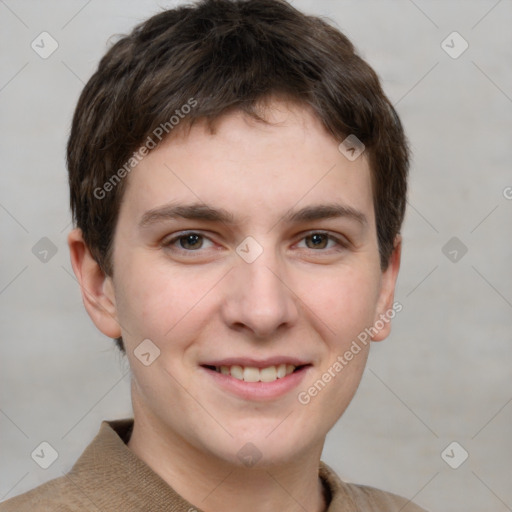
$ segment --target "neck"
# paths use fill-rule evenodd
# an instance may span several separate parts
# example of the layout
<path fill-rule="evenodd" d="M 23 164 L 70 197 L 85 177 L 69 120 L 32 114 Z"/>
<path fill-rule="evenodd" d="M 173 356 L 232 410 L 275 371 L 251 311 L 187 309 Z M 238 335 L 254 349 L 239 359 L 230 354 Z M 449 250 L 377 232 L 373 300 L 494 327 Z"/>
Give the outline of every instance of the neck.
<path fill-rule="evenodd" d="M 321 448 L 308 456 L 294 456 L 282 464 L 272 464 L 260 469 L 236 466 L 198 449 L 176 434 L 160 427 L 153 421 L 149 422 L 144 414 L 138 415 L 134 406 L 135 424 L 127 446 L 183 498 L 205 512 L 223 511 L 266 512 L 272 511 L 287 512 L 302 512 L 306 510 L 314 512 L 324 512 L 328 505 L 327 493 L 318 475 Z"/>

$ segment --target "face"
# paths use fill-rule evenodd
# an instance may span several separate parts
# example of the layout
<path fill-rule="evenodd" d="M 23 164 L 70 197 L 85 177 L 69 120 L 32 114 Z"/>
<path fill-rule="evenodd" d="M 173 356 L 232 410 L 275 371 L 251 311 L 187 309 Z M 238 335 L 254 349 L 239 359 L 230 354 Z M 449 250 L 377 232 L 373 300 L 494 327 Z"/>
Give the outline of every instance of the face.
<path fill-rule="evenodd" d="M 133 375 L 134 418 L 143 417 L 159 432 L 220 460 L 241 464 L 239 449 L 251 442 L 264 462 L 275 463 L 313 451 L 320 454 L 326 434 L 347 407 L 358 386 L 367 357 L 369 344 L 359 343 L 359 351 L 342 364 L 340 360 L 365 328 L 371 327 L 391 307 L 398 264 L 399 246 L 386 272 L 380 269 L 369 165 L 365 154 L 351 162 L 338 149 L 339 143 L 327 133 L 314 115 L 306 108 L 275 102 L 265 115 L 272 125 L 258 123 L 239 112 L 221 118 L 213 135 L 200 123 L 189 132 L 159 144 L 129 175 L 114 240 L 113 277 L 105 280 L 106 295 L 111 295 L 112 311 L 119 333 L 100 319 L 95 324 L 109 336 L 122 334 Z M 387 323 L 373 338 L 382 340 L 390 331 Z"/>

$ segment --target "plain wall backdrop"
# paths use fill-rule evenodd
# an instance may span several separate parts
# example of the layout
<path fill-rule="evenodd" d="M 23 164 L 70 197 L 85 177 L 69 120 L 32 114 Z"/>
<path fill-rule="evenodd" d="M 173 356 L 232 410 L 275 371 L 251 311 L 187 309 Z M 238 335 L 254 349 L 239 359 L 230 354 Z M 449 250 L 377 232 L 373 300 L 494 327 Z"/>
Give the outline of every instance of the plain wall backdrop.
<path fill-rule="evenodd" d="M 404 248 L 396 298 L 404 308 L 394 319 L 391 337 L 373 346 L 365 375 L 353 403 L 328 437 L 322 458 L 346 480 L 372 485 L 409 497 L 431 511 L 503 512 L 512 510 L 512 361 L 512 235 L 512 2 L 508 0 L 450 1 L 424 0 L 294 0 L 292 5 L 309 13 L 328 17 L 353 41 L 362 56 L 376 69 L 404 124 L 413 152 L 408 210 L 403 230 Z M 102 420 L 131 416 L 128 367 L 110 340 L 97 331 L 85 312 L 69 260 L 66 236 L 71 227 L 64 153 L 71 117 L 79 94 L 105 52 L 111 35 L 126 33 L 135 25 L 160 10 L 183 2 L 99 0 L 61 1 L 0 0 L 0 152 L 1 158 L 0 217 L 1 228 L 0 301 L 2 320 L 0 356 L 0 500 L 14 496 L 67 471 L 96 433 Z M 36 464 L 30 454 L 45 440 L 58 452 L 58 458 L 46 471 Z M 50 56 L 52 41 L 41 32 L 48 32 L 59 46 Z"/>

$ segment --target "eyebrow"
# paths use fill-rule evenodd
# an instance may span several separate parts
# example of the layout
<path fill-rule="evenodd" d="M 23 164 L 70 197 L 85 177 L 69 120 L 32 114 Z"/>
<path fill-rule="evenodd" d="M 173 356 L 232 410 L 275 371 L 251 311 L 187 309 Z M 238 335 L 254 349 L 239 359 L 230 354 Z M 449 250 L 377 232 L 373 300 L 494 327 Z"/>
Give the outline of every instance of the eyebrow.
<path fill-rule="evenodd" d="M 222 223 L 228 225 L 236 225 L 235 218 L 232 213 L 222 208 L 215 208 L 209 205 L 202 203 L 195 203 L 193 204 L 170 204 L 150 210 L 144 213 L 139 223 L 139 228 L 143 229 L 151 225 L 167 220 L 181 218 L 193 220 L 201 220 Z M 331 218 L 348 218 L 354 220 L 363 225 L 367 225 L 368 221 L 364 213 L 349 206 L 336 203 L 311 205 L 295 211 L 291 210 L 284 215 L 281 220 L 289 224 L 313 221 Z"/>

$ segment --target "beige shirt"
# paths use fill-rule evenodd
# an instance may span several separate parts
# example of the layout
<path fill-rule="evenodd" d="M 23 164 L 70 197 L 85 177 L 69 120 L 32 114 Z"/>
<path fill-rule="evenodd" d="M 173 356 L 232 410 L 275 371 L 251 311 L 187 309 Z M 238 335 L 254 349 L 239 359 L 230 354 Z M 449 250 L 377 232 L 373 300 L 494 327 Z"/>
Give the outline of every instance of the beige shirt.
<path fill-rule="evenodd" d="M 126 446 L 133 426 L 133 419 L 103 421 L 97 435 L 67 474 L 43 484 L 30 491 L 0 503 L 0 512 L 35 512 L 40 511 L 63 512 L 133 512 L 137 511 L 160 512 L 202 512 L 199 508 L 184 499 Z M 333 470 L 324 463 L 320 462 L 319 475 L 330 496 L 327 512 L 426 512 L 404 498 L 369 487 L 343 483 Z"/>

